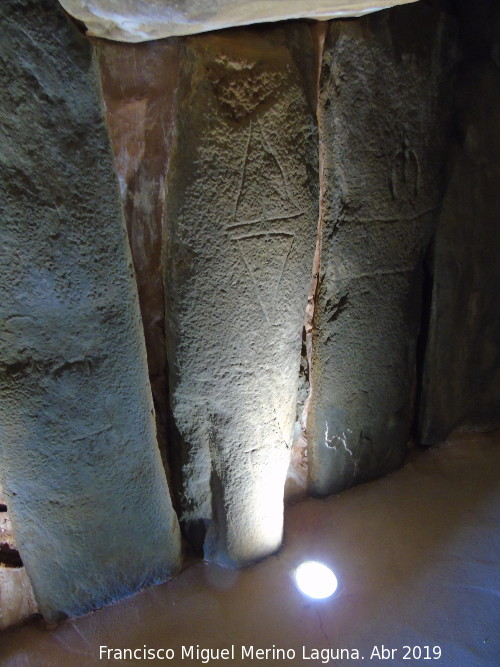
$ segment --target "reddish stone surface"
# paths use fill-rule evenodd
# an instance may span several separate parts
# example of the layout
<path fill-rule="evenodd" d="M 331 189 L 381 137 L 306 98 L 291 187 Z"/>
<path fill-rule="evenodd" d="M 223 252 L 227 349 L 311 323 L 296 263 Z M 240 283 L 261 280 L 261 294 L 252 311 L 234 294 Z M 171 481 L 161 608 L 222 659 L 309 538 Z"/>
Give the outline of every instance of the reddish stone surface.
<path fill-rule="evenodd" d="M 162 263 L 162 224 L 166 203 L 166 177 L 174 130 L 173 121 L 179 65 L 179 44 L 176 38 L 143 44 L 123 44 L 95 39 L 100 64 L 101 82 L 108 124 L 115 160 L 137 283 L 146 344 L 149 373 L 155 408 L 158 443 L 168 476 L 169 472 L 167 446 L 167 411 L 168 399 L 165 334 L 165 298 Z"/>

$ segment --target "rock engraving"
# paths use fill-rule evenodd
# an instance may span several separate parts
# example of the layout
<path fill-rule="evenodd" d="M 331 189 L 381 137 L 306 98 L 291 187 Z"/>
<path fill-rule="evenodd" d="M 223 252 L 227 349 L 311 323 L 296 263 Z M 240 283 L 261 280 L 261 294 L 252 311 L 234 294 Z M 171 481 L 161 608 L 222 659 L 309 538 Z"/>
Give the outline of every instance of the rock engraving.
<path fill-rule="evenodd" d="M 300 25 L 240 31 L 185 40 L 178 103 L 183 115 L 170 163 L 165 224 L 165 247 L 167 344 L 175 445 L 180 454 L 181 479 L 178 489 L 182 525 L 197 544 L 204 536 L 204 558 L 227 565 L 244 565 L 278 549 L 281 541 L 283 514 L 283 488 L 290 455 L 289 448 L 294 423 L 302 328 L 314 248 L 317 217 L 317 145 L 313 107 L 308 96 L 311 86 L 295 53 L 306 59 L 313 53 L 308 26 Z"/>

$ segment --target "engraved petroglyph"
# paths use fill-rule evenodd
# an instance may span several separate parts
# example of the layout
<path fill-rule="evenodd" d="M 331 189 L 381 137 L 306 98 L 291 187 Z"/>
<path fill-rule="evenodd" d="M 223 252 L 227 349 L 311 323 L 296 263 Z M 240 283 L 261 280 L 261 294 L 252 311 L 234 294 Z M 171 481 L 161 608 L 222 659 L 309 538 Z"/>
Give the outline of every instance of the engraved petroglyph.
<path fill-rule="evenodd" d="M 281 226 L 284 222 L 299 218 L 303 213 L 295 205 L 286 173 L 277 153 L 266 136 L 262 122 L 258 120 L 249 122 L 240 179 L 236 192 L 233 217 L 226 226 L 230 241 L 235 242 L 247 272 L 252 282 L 257 300 L 260 306 L 267 324 L 271 324 L 273 311 L 283 278 L 294 244 L 295 234 Z M 245 228 L 258 227 L 258 230 L 246 231 Z M 280 226 L 274 227 L 274 223 Z"/>
<path fill-rule="evenodd" d="M 390 188 L 393 199 L 401 198 L 405 192 L 411 197 L 418 195 L 419 188 L 420 168 L 418 158 L 415 152 L 410 146 L 409 138 L 405 138 L 402 143 L 401 149 L 396 153 L 392 170 L 390 182 Z"/>
<path fill-rule="evenodd" d="M 277 153 L 266 136 L 261 121 L 250 121 L 248 128 L 240 179 L 236 192 L 233 218 L 228 223 L 228 229 L 245 224 L 253 224 L 267 220 L 281 220 L 300 216 L 302 213 L 295 204 L 286 173 Z"/>
<path fill-rule="evenodd" d="M 267 323 L 272 325 L 272 313 L 277 297 L 284 272 L 293 246 L 295 235 L 289 232 L 275 231 L 270 231 L 265 233 L 251 234 L 233 239 L 237 244 L 238 250 L 254 286 L 256 297 L 260 305 Z M 259 247 L 255 246 L 261 246 L 262 252 L 258 253 Z"/>
<path fill-rule="evenodd" d="M 297 212 L 286 215 L 280 215 L 265 217 L 261 217 L 243 221 L 239 221 L 228 224 L 227 229 L 231 229 L 244 226 L 253 225 L 257 223 L 268 222 L 272 222 L 276 221 L 294 219 L 299 217 L 304 214 L 301 210 Z"/>
<path fill-rule="evenodd" d="M 308 25 L 295 25 L 243 31 L 248 40 L 244 47 L 238 35 L 215 34 L 184 40 L 177 107 L 183 118 L 177 125 L 167 183 L 168 200 L 165 219 L 165 257 L 167 352 L 171 382 L 171 400 L 181 475 L 177 491 L 182 522 L 195 548 L 203 547 L 206 560 L 229 566 L 248 563 L 276 550 L 281 541 L 283 518 L 283 487 L 289 460 L 289 446 L 295 418 L 301 336 L 317 223 L 317 147 L 316 118 L 307 98 L 311 86 L 301 74 L 304 54 L 314 55 Z"/>

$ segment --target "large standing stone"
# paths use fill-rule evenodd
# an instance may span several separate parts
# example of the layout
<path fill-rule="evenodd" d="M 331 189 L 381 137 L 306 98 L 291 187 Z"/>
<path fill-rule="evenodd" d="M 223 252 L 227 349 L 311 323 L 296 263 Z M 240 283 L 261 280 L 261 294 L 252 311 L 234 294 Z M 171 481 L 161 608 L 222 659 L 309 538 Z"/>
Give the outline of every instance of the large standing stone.
<path fill-rule="evenodd" d="M 245 564 L 273 552 L 281 544 L 283 515 L 283 488 L 290 456 L 289 449 L 295 416 L 303 324 L 315 242 L 317 219 L 317 142 L 314 101 L 314 58 L 310 31 L 305 23 L 286 27 L 240 30 L 185 39 L 177 102 L 179 109 L 167 189 L 165 244 L 167 337 L 171 400 L 181 457 L 183 522 L 192 528 L 201 522 L 210 522 L 205 544 L 205 558 L 224 564 Z"/>
<path fill-rule="evenodd" d="M 450 180 L 438 226 L 434 256 L 433 295 L 424 373 L 420 418 L 420 441 L 427 444 L 441 442 L 454 428 L 493 429 L 500 425 L 500 315 L 499 302 L 500 280 L 500 226 L 499 221 L 500 199 L 500 8 L 495 0 L 480 0 L 474 3 L 468 3 L 459 1 L 465 56 L 457 87 L 457 137 L 450 158 Z"/>
<path fill-rule="evenodd" d="M 0 204 L 1 208 L 0 319 L 0 470 L 19 548 L 43 615 L 49 619 L 81 614 L 169 576 L 179 565 L 179 535 L 155 438 L 153 410 L 136 291 L 107 134 L 105 130 L 90 46 L 69 23 L 55 0 L 13 0 L 0 5 L 2 28 L 0 39 Z"/>
<path fill-rule="evenodd" d="M 383 8 L 417 1 L 413 0 L 286 0 L 251 0 L 181 0 L 79 0 L 60 0 L 63 7 L 71 14 L 86 25 L 91 35 L 122 41 L 138 42 L 176 35 L 184 35 L 249 24 L 304 18 L 323 19 L 335 17 L 356 16 Z"/>
<path fill-rule="evenodd" d="M 454 48 L 447 17 L 425 5 L 393 9 L 353 21 L 332 23 L 323 54 L 320 99 L 320 129 L 324 158 L 321 265 L 314 329 L 308 438 L 311 492 L 322 496 L 390 471 L 402 463 L 410 429 L 416 345 L 419 329 L 423 256 L 432 233 L 442 194 L 442 174 L 447 147 L 449 91 L 444 82 L 449 80 Z"/>
<path fill-rule="evenodd" d="M 167 420 L 167 383 L 165 329 L 165 297 L 163 285 L 162 252 L 162 225 L 165 202 L 165 182 L 171 145 L 175 126 L 173 122 L 175 92 L 178 76 L 179 47 L 176 38 L 140 44 L 122 44 L 105 40 L 94 40 L 99 57 L 102 89 L 108 126 L 112 143 L 137 283 L 147 352 L 149 373 L 155 409 L 158 442 L 165 466 L 168 473 Z"/>

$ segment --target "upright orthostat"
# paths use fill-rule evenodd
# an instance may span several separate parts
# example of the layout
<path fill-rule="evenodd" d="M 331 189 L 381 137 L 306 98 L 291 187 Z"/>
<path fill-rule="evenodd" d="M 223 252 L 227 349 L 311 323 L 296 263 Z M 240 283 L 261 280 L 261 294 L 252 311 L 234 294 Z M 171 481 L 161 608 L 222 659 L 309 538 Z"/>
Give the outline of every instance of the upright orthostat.
<path fill-rule="evenodd" d="M 314 57 L 309 27 L 303 23 L 285 27 L 245 30 L 187 38 L 182 46 L 175 135 L 168 177 L 165 228 L 166 339 L 170 376 L 171 403 L 177 434 L 177 446 L 182 452 L 182 518 L 188 528 L 206 523 L 205 559 L 227 565 L 243 565 L 275 551 L 281 543 L 283 519 L 283 491 L 295 414 L 303 322 L 315 243 L 317 220 L 317 140 L 314 101 Z"/>
<path fill-rule="evenodd" d="M 442 176 L 448 141 L 448 108 L 452 99 L 447 84 L 454 55 L 454 29 L 445 16 L 427 6 L 416 5 L 394 9 L 350 22 L 332 22 L 325 46 L 320 83 L 320 130 L 324 156 L 321 265 L 314 326 L 310 412 L 307 426 L 311 492 L 323 496 L 390 471 L 401 464 L 409 436 L 412 413 L 412 387 L 421 308 L 422 260 L 434 228 L 442 193 Z"/>
<path fill-rule="evenodd" d="M 126 44 L 104 40 L 93 40 L 98 57 L 102 91 L 106 112 L 106 119 L 112 144 L 137 285 L 147 353 L 150 380 L 156 417 L 158 443 L 164 464 L 169 474 L 169 461 L 166 430 L 168 413 L 165 331 L 165 301 L 162 264 L 162 232 L 163 212 L 166 204 L 165 185 L 170 150 L 175 130 L 173 121 L 175 92 L 178 76 L 179 47 L 177 38 L 137 44 Z"/>
<path fill-rule="evenodd" d="M 20 551 L 44 617 L 53 619 L 81 614 L 166 578 L 178 568 L 180 555 L 179 533 L 155 439 L 154 420 L 135 284 L 109 144 L 104 125 L 90 46 L 68 22 L 56 0 L 12 0 L 0 4 L 2 30 L 0 40 L 0 205 L 1 209 L 0 278 L 0 472 Z"/>
<path fill-rule="evenodd" d="M 450 177 L 437 230 L 433 267 L 433 294 L 423 378 L 419 440 L 427 445 L 443 441 L 454 429 L 493 430 L 500 426 L 500 317 L 499 300 L 500 278 L 500 226 L 498 218 L 500 207 L 499 185 L 500 178 L 500 5 L 496 0 L 485 0 L 474 3 L 459 3 L 465 61 L 460 68 L 456 89 L 457 128 L 449 162 Z"/>

